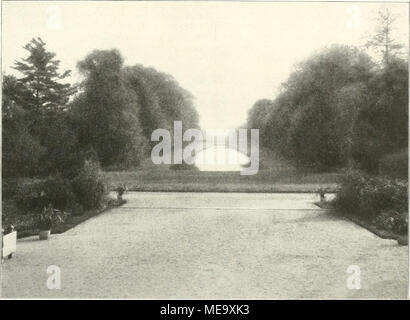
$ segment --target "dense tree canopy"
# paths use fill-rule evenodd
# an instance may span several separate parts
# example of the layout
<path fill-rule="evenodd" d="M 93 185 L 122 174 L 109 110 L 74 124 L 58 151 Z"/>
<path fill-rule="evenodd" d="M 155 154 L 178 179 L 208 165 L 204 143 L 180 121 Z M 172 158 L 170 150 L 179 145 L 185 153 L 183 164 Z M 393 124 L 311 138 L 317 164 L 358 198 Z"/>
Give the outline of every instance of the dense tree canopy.
<path fill-rule="evenodd" d="M 261 143 L 292 160 L 299 166 L 320 169 L 339 167 L 356 164 L 362 168 L 372 172 L 377 171 L 379 160 L 384 154 L 394 152 L 406 147 L 407 143 L 408 117 L 408 86 L 407 63 L 397 58 L 390 58 L 389 63 L 380 66 L 373 62 L 367 54 L 351 47 L 335 45 L 316 54 L 299 64 L 284 85 L 278 97 L 272 101 L 258 101 L 248 114 L 248 126 L 261 129 Z"/>
<path fill-rule="evenodd" d="M 121 71 L 123 60 L 119 52 L 115 50 L 109 51 L 94 51 L 83 60 L 78 63 L 78 67 L 84 78 L 81 87 L 81 91 L 72 104 L 72 113 L 78 124 L 78 135 L 80 144 L 83 149 L 91 149 L 95 151 L 103 166 L 112 165 L 123 159 L 134 149 L 129 147 L 134 143 L 138 143 L 140 127 L 136 111 L 132 107 L 136 100 L 135 96 L 126 88 L 122 79 Z"/>
<path fill-rule="evenodd" d="M 3 171 L 5 176 L 28 175 L 45 175 L 57 173 L 72 177 L 86 158 L 93 158 L 105 166 L 127 167 L 139 165 L 143 159 L 150 156 L 150 139 L 152 131 L 158 128 L 172 128 L 174 121 L 181 120 L 185 128 L 198 127 L 198 116 L 193 104 L 193 97 L 185 90 L 169 75 L 138 65 L 130 67 L 123 65 L 123 58 L 118 50 L 95 50 L 78 63 L 78 68 L 84 79 L 78 85 L 62 84 L 61 81 L 70 75 L 70 71 L 58 72 L 59 61 L 55 59 L 55 54 L 46 50 L 44 42 L 39 38 L 33 40 L 23 48 L 29 50 L 29 57 L 17 62 L 15 68 L 23 75 L 19 78 L 9 75 L 4 75 L 3 88 Z"/>
<path fill-rule="evenodd" d="M 381 9 L 378 15 L 376 29 L 366 45 L 374 60 L 366 52 L 350 46 L 334 45 L 317 52 L 296 66 L 294 71 L 283 85 L 279 94 L 275 99 L 257 101 L 248 114 L 247 127 L 260 128 L 262 145 L 291 160 L 298 166 L 319 169 L 325 169 L 356 166 L 374 174 L 378 171 L 380 160 L 387 155 L 402 152 L 407 148 L 408 140 L 408 64 L 403 55 L 403 45 L 396 41 L 394 31 L 395 16 L 387 9 Z"/>
<path fill-rule="evenodd" d="M 124 67 L 122 57 L 116 49 L 109 51 L 94 51 L 77 65 L 85 78 L 81 86 L 82 90 L 72 104 L 72 112 L 79 125 L 79 134 L 80 142 L 83 147 L 95 150 L 101 162 L 104 166 L 119 164 L 138 165 L 142 159 L 150 154 L 150 138 L 153 131 L 158 128 L 172 129 L 174 121 L 181 120 L 185 128 L 198 127 L 197 113 L 192 102 L 192 97 L 188 92 L 181 88 L 171 76 L 159 72 L 152 68 L 145 68 L 139 65 L 131 67 Z"/>
<path fill-rule="evenodd" d="M 124 77 L 130 89 L 134 91 L 138 98 L 139 106 L 139 115 L 142 120 L 144 134 L 148 140 L 152 132 L 152 128 L 164 128 L 172 131 L 173 123 L 176 119 L 182 121 L 183 129 L 194 128 L 198 128 L 198 115 L 193 105 L 193 96 L 187 91 L 179 86 L 176 80 L 170 75 L 159 72 L 152 68 L 146 68 L 140 65 L 125 68 L 124 73 Z"/>

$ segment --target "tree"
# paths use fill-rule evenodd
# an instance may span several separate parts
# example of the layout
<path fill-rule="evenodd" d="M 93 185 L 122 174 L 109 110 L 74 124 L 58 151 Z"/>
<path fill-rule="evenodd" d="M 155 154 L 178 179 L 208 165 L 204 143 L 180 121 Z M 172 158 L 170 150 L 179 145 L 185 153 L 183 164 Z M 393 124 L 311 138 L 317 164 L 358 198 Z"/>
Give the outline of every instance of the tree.
<path fill-rule="evenodd" d="M 261 109 L 259 104 L 254 105 L 255 110 L 250 111 L 250 115 L 258 115 L 257 120 L 263 123 L 263 127 L 261 143 L 293 161 L 300 166 L 319 169 L 342 166 L 352 152 L 344 150 L 343 145 L 348 145 L 345 138 L 351 130 L 350 126 L 341 122 L 350 122 L 352 118 L 338 114 L 344 111 L 344 107 L 340 103 L 346 103 L 353 104 L 352 111 L 360 105 L 360 101 L 348 101 L 340 97 L 343 88 L 350 87 L 346 92 L 359 92 L 363 82 L 367 83 L 372 78 L 374 66 L 369 56 L 358 50 L 347 46 L 335 45 L 312 56 L 298 65 L 296 69 L 283 86 L 282 91 L 266 110 Z M 335 130 L 336 126 L 344 131 Z M 266 119 L 260 114 L 265 113 Z"/>
<path fill-rule="evenodd" d="M 2 171 L 4 177 L 11 177 L 30 176 L 37 173 L 39 161 L 45 150 L 40 144 L 38 140 L 29 133 L 27 126 L 27 119 L 26 112 L 19 104 L 19 95 L 21 92 L 21 87 L 16 78 L 5 74 L 3 78 L 2 95 Z"/>
<path fill-rule="evenodd" d="M 348 167 L 354 167 L 353 147 L 359 136 L 355 136 L 357 126 L 359 121 L 358 117 L 361 110 L 367 106 L 370 100 L 368 87 L 368 83 L 364 82 L 353 83 L 342 88 L 336 92 L 334 97 L 335 115 L 333 126 L 333 131 L 339 144 L 339 153 L 341 157 L 341 162 Z"/>
<path fill-rule="evenodd" d="M 59 73 L 59 67 L 60 61 L 55 58 L 56 54 L 46 50 L 45 45 L 41 38 L 33 38 L 30 42 L 23 47 L 29 53 L 28 57 L 15 62 L 14 70 L 19 71 L 23 76 L 17 80 L 22 86 L 23 90 L 21 91 L 19 96 L 21 105 L 27 112 L 32 121 L 31 128 L 38 125 L 38 121 L 42 116 L 55 113 L 61 110 L 65 110 L 70 97 L 76 90 L 68 83 L 59 82 L 71 75 L 69 70 Z"/>
<path fill-rule="evenodd" d="M 20 108 L 23 101 L 22 96 L 24 95 L 25 89 L 24 85 L 18 81 L 18 80 L 15 76 L 3 74 L 2 95 L 2 109 L 3 115 L 12 117 L 12 114 L 15 110 L 14 106 L 19 104 Z"/>
<path fill-rule="evenodd" d="M 394 32 L 394 24 L 397 18 L 387 7 L 384 7 L 379 10 L 377 19 L 377 25 L 375 31 L 375 33 L 366 44 L 368 48 L 370 47 L 375 49 L 382 57 L 383 64 L 386 66 L 390 63 L 392 57 L 399 56 L 404 46 L 396 41 L 393 34 Z"/>
<path fill-rule="evenodd" d="M 127 85 L 127 87 L 134 91 L 137 97 L 138 105 L 134 106 L 134 107 L 138 113 L 142 129 L 142 133 L 148 142 L 154 129 L 163 128 L 171 129 L 168 126 L 167 120 L 161 108 L 159 99 L 157 92 L 158 84 L 156 87 L 153 83 L 152 76 L 150 78 L 150 73 L 154 73 L 153 69 L 148 69 L 138 65 L 124 68 L 123 75 Z"/>
<path fill-rule="evenodd" d="M 78 138 L 76 134 L 76 124 L 71 114 L 69 113 L 62 113 L 52 117 L 48 117 L 47 130 L 43 130 L 40 137 L 41 144 L 47 151 L 41 158 L 41 167 L 39 173 L 45 176 L 52 174 L 60 174 L 64 177 L 73 178 L 82 167 L 85 156 L 83 151 L 79 147 L 78 142 Z"/>
<path fill-rule="evenodd" d="M 3 158 L 8 171 L 10 175 L 46 175 L 53 174 L 59 171 L 64 174 L 68 171 L 76 170 L 72 164 L 80 161 L 77 148 L 75 133 L 69 130 L 69 126 L 65 121 L 67 114 L 66 109 L 69 98 L 76 90 L 68 83 L 64 84 L 60 82 L 70 75 L 70 71 L 58 72 L 60 61 L 55 59 L 55 54 L 46 50 L 45 43 L 39 38 L 34 38 L 23 47 L 29 52 L 28 57 L 15 62 L 14 68 L 21 73 L 23 77 L 5 76 L 3 86 L 3 116 L 4 150 L 6 154 Z"/>
<path fill-rule="evenodd" d="M 144 136 L 145 136 L 149 144 L 152 132 L 156 129 L 161 128 L 168 129 L 173 135 L 173 129 L 174 121 L 182 121 L 183 131 L 190 128 L 199 128 L 198 121 L 198 115 L 193 104 L 193 96 L 179 85 L 177 81 L 170 75 L 158 71 L 153 68 L 147 68 L 140 65 L 124 68 L 123 75 L 128 88 L 134 91 L 137 97 L 138 103 L 137 109 Z"/>
<path fill-rule="evenodd" d="M 75 98 L 72 104 L 72 112 L 78 124 L 78 132 L 79 142 L 83 149 L 94 149 L 103 167 L 112 165 L 124 167 L 138 165 L 142 159 L 150 155 L 151 134 L 156 129 L 161 128 L 172 129 L 174 121 L 182 121 L 184 128 L 198 128 L 198 116 L 193 104 L 193 98 L 187 91 L 180 87 L 176 80 L 171 76 L 151 68 L 147 68 L 140 65 L 130 66 L 123 66 L 123 58 L 118 50 L 95 50 L 82 61 L 78 62 L 78 67 L 84 78 L 81 87 L 81 91 Z"/>
<path fill-rule="evenodd" d="M 78 68 L 85 78 L 81 85 L 83 90 L 74 100 L 72 106 L 73 117 L 78 124 L 78 131 L 79 143 L 84 150 L 89 149 L 95 150 L 102 165 L 106 166 L 118 164 L 124 161 L 132 161 L 132 165 L 137 165 L 144 154 L 144 147 L 145 141 L 142 137 L 137 107 L 138 103 L 135 93 L 127 88 L 122 77 L 123 58 L 117 50 L 95 50 L 84 59 L 78 63 Z"/>
<path fill-rule="evenodd" d="M 391 58 L 390 62 L 384 69 L 377 72 L 367 84 L 366 95 L 367 95 L 366 102 L 362 104 L 358 114 L 358 126 L 354 142 L 354 158 L 359 164 L 361 168 L 373 173 L 377 172 L 379 161 L 384 155 L 393 153 L 408 147 L 408 67 L 407 62 L 396 58 Z"/>
<path fill-rule="evenodd" d="M 2 133 L 3 137 L 2 146 L 2 171 L 3 177 L 17 177 L 32 176 L 38 174 L 40 166 L 40 159 L 45 153 L 45 149 L 40 144 L 38 140 L 31 135 L 21 122 L 22 118 L 15 119 L 9 123 L 7 121 L 3 121 Z"/>
<path fill-rule="evenodd" d="M 366 101 L 361 106 L 357 115 L 357 120 L 352 148 L 352 156 L 361 168 L 371 173 L 377 173 L 380 160 L 384 155 L 394 153 L 407 147 L 408 143 L 408 62 L 401 58 L 404 46 L 395 39 L 395 22 L 398 17 L 385 7 L 378 11 L 377 24 L 374 34 L 367 43 L 367 47 L 375 50 L 381 57 L 381 68 L 375 71 L 372 77 L 366 84 Z"/>
<path fill-rule="evenodd" d="M 250 129 L 251 128 L 255 128 L 262 129 L 264 128 L 267 117 L 267 115 L 272 108 L 273 108 L 273 104 L 271 100 L 267 99 L 260 99 L 262 100 L 258 100 L 248 112 L 247 123 Z"/>

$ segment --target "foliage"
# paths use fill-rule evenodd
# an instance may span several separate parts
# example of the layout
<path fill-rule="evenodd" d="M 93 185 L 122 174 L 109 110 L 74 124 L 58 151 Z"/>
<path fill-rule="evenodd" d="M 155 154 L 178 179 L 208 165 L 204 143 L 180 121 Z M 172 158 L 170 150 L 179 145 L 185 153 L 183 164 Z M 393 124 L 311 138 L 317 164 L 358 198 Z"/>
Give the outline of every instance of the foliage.
<path fill-rule="evenodd" d="M 23 101 L 25 88 L 24 85 L 14 76 L 5 74 L 3 75 L 2 92 L 2 111 L 3 119 L 5 118 L 10 120 L 12 118 L 16 115 L 16 112 L 21 115 L 22 113 L 21 106 Z"/>
<path fill-rule="evenodd" d="M 40 159 L 41 166 L 38 171 L 40 175 L 44 176 L 60 174 L 65 177 L 72 178 L 76 175 L 81 168 L 87 155 L 84 151 L 79 148 L 78 139 L 75 133 L 76 125 L 70 114 L 64 113 L 63 114 L 44 117 L 44 126 L 48 129 L 43 131 L 40 137 L 41 144 L 46 151 L 42 155 Z"/>
<path fill-rule="evenodd" d="M 43 180 L 36 180 L 27 182 L 23 182 L 18 185 L 14 200 L 18 208 L 26 213 L 33 212 L 38 212 L 50 204 L 54 207 L 63 210 L 68 210 L 75 204 L 76 198 L 74 194 L 69 180 L 58 175 L 56 176 L 51 176 Z"/>
<path fill-rule="evenodd" d="M 371 173 L 377 173 L 380 159 L 386 154 L 395 153 L 407 147 L 408 141 L 408 70 L 407 63 L 401 60 L 396 59 L 392 59 L 387 67 L 374 73 L 374 75 L 367 84 L 367 98 L 362 102 L 358 112 L 356 124 L 353 129 L 354 135 L 353 134 L 352 156 L 360 168 Z"/>
<path fill-rule="evenodd" d="M 105 198 L 107 194 L 107 189 L 105 183 L 104 183 L 100 174 L 100 169 L 98 164 L 92 161 L 86 160 L 84 166 L 78 175 L 72 180 L 73 191 L 78 201 L 86 210 L 95 208 L 99 208 L 103 205 Z"/>
<path fill-rule="evenodd" d="M 152 68 L 148 68 L 138 65 L 131 67 L 124 67 L 122 55 L 116 50 L 95 50 L 77 65 L 84 76 L 82 91 L 75 99 L 72 104 L 72 113 L 78 124 L 78 134 L 80 145 L 84 147 L 92 147 L 96 152 L 103 167 L 112 166 L 122 164 L 126 167 L 138 166 L 144 158 L 149 156 L 151 135 L 154 130 L 160 128 L 172 128 L 174 120 L 181 120 L 186 128 L 198 127 L 197 114 L 192 102 L 192 96 L 178 85 L 176 81 L 170 76 L 159 72 Z"/>
<path fill-rule="evenodd" d="M 46 200 L 47 204 L 51 204 L 54 208 L 65 211 L 71 209 L 77 200 L 75 196 L 71 185 L 71 181 L 59 175 L 48 177 L 42 184 L 42 188 L 43 196 Z"/>
<path fill-rule="evenodd" d="M 124 158 L 124 153 L 129 152 L 129 147 L 133 145 L 138 144 L 139 126 L 137 115 L 130 109 L 130 105 L 135 97 L 128 92 L 124 86 L 121 77 L 121 70 L 123 62 L 123 58 L 117 50 L 105 51 L 101 51 L 95 50 L 83 60 L 78 63 L 78 68 L 85 78 L 82 84 L 82 92 L 77 96 L 72 105 L 72 110 L 73 116 L 78 125 L 78 132 L 79 142 L 82 147 L 94 149 L 97 154 L 99 160 L 103 166 L 111 165 L 117 162 L 120 157 Z M 135 161 L 138 161 L 138 157 L 136 157 Z"/>
<path fill-rule="evenodd" d="M 61 175 L 51 176 L 44 180 L 39 180 L 22 183 L 18 186 L 14 200 L 18 208 L 26 213 L 33 212 L 39 212 L 46 206 L 51 205 L 59 210 L 72 211 L 74 215 L 81 215 L 85 210 L 101 208 L 104 202 L 107 191 L 104 183 L 101 178 L 98 164 L 92 161 L 86 160 L 84 166 L 72 180 L 62 177 Z"/>
<path fill-rule="evenodd" d="M 324 169 L 344 165 L 347 161 L 342 145 L 346 143 L 346 132 L 339 132 L 335 130 L 336 126 L 351 132 L 351 128 L 346 125 L 340 127 L 340 122 L 352 120 L 345 114 L 344 104 L 349 104 L 354 116 L 358 107 L 356 101 L 346 101 L 345 97 L 356 90 L 362 90 L 363 84 L 371 78 L 373 65 L 369 57 L 357 49 L 339 45 L 334 45 L 300 63 L 283 86 L 282 91 L 274 101 L 258 101 L 249 113 L 248 126 L 260 128 L 265 136 L 261 138 L 262 145 L 278 152 L 302 167 Z"/>
<path fill-rule="evenodd" d="M 12 93 L 7 80 L 11 78 L 5 75 L 3 85 L 2 131 L 2 171 L 3 177 L 14 177 L 35 175 L 38 170 L 40 160 L 46 149 L 41 145 L 39 140 L 29 133 L 26 123 L 26 111 L 9 98 Z"/>
<path fill-rule="evenodd" d="M 85 211 L 83 206 L 77 202 L 72 205 L 71 212 L 73 216 L 79 216 L 83 215 Z"/>
<path fill-rule="evenodd" d="M 31 115 L 37 115 L 40 113 L 55 112 L 64 108 L 69 98 L 75 91 L 70 84 L 63 84 L 58 80 L 62 80 L 69 76 L 71 71 L 68 70 L 62 73 L 58 72 L 60 61 L 55 59 L 56 54 L 51 52 L 47 51 L 45 47 L 46 43 L 40 38 L 33 38 L 30 42 L 23 47 L 29 53 L 28 57 L 16 62 L 14 68 L 24 76 L 18 80 L 24 87 L 24 94 L 21 98 L 25 102 L 21 104 L 29 111 Z"/>
<path fill-rule="evenodd" d="M 50 204 L 57 209 L 67 211 L 72 211 L 74 215 L 81 215 L 86 210 L 100 208 L 103 204 L 107 193 L 105 185 L 100 175 L 98 164 L 87 159 L 83 167 L 75 177 L 71 180 L 60 175 L 51 176 L 44 180 L 36 180 L 28 182 L 23 182 L 18 185 L 14 200 L 18 208 L 26 213 L 33 212 L 38 212 Z"/>
<path fill-rule="evenodd" d="M 14 68 L 22 74 L 21 78 L 5 75 L 3 85 L 3 165 L 5 176 L 33 176 L 39 174 L 45 176 L 56 173 L 60 164 L 67 168 L 66 163 L 71 155 L 78 154 L 73 150 L 75 143 L 75 138 L 71 139 L 61 125 L 64 121 L 61 117 L 65 118 L 65 112 L 69 98 L 76 90 L 68 83 L 64 84 L 60 82 L 70 75 L 70 71 L 58 72 L 60 61 L 55 59 L 55 54 L 46 50 L 45 43 L 38 37 L 23 47 L 29 52 L 28 57 L 16 62 Z M 54 158 L 57 153 L 60 157 Z M 59 170 L 64 172 L 66 168 Z M 57 129 L 55 123 L 59 124 Z"/>
<path fill-rule="evenodd" d="M 65 218 L 66 214 L 65 213 L 60 211 L 53 208 L 52 205 L 48 205 L 50 206 L 44 208 L 43 212 L 39 215 L 38 224 L 38 228 L 42 231 L 46 231 L 51 230 L 52 227 L 60 224 L 64 223 Z"/>
<path fill-rule="evenodd" d="M 248 110 L 247 119 L 247 126 L 249 129 L 256 128 L 260 130 L 260 134 L 261 144 L 265 145 L 269 144 L 270 137 L 269 132 L 263 132 L 269 126 L 266 121 L 269 121 L 269 117 L 267 115 L 274 109 L 274 105 L 272 100 L 267 99 L 263 99 L 256 101 L 252 108 Z"/>
<path fill-rule="evenodd" d="M 17 179 L 7 179 L 3 177 L 2 182 L 2 188 L 1 193 L 2 191 L 2 198 L 3 200 L 8 199 L 6 200 L 12 199 L 15 195 L 17 191 L 18 187 L 18 183 Z"/>
<path fill-rule="evenodd" d="M 388 211 L 383 211 L 376 217 L 374 221 L 377 227 L 381 229 L 386 229 L 393 232 L 397 234 L 407 234 L 408 222 L 408 216 L 407 212 L 399 212 L 395 210 L 386 210 Z"/>
<path fill-rule="evenodd" d="M 85 159 L 92 159 L 100 162 L 103 167 L 114 166 L 124 168 L 137 167 L 150 156 L 151 133 L 158 128 L 171 128 L 174 120 L 181 120 L 185 128 L 198 127 L 198 116 L 193 104 L 193 97 L 185 90 L 169 75 L 138 65 L 131 67 L 123 67 L 123 58 L 117 50 L 95 50 L 78 63 L 79 70 L 83 76 L 83 81 L 77 86 L 62 82 L 70 75 L 70 71 L 59 72 L 59 62 L 55 54 L 46 50 L 46 44 L 38 37 L 24 46 L 29 56 L 16 62 L 14 68 L 22 74 L 19 78 L 9 75 L 4 75 L 2 109 L 3 123 L 3 173 L 5 177 L 61 175 L 71 179 L 77 175 Z"/>
<path fill-rule="evenodd" d="M 382 69 L 378 68 L 365 53 L 353 48 L 337 45 L 324 50 L 301 63 L 283 86 L 282 91 L 274 101 L 262 100 L 257 102 L 249 112 L 247 126 L 261 129 L 261 145 L 277 152 L 300 167 L 323 170 L 355 166 L 370 173 L 378 173 L 380 158 L 387 153 L 393 153 L 407 146 L 408 134 L 408 68 L 405 62 L 396 58 L 390 58 L 388 65 Z"/>
<path fill-rule="evenodd" d="M 342 212 L 368 221 L 386 221 L 385 216 L 388 212 L 392 218 L 397 220 L 399 225 L 403 223 L 401 218 L 396 218 L 407 215 L 408 209 L 408 187 L 406 182 L 404 181 L 372 176 L 364 174 L 359 171 L 350 171 L 345 176 L 341 184 L 341 189 L 334 201 L 335 207 Z"/>
<path fill-rule="evenodd" d="M 379 171 L 381 175 L 390 177 L 395 178 L 399 178 L 404 180 L 408 180 L 408 149 L 402 151 L 382 157 L 379 164 Z"/>
<path fill-rule="evenodd" d="M 394 153 L 408 147 L 408 68 L 407 57 L 402 54 L 403 46 L 395 40 L 394 22 L 396 18 L 387 8 L 382 8 L 378 14 L 377 25 L 373 35 L 369 37 L 367 45 L 369 52 L 376 51 L 381 55 L 381 59 L 372 60 L 369 55 L 357 48 L 340 45 L 333 45 L 314 54 L 294 67 L 294 71 L 282 86 L 279 95 L 273 100 L 258 100 L 248 113 L 247 127 L 259 128 L 261 132 L 261 145 L 270 149 L 290 160 L 299 167 L 323 170 L 339 168 L 355 167 L 372 174 L 378 174 L 380 160 L 384 155 Z"/>
<path fill-rule="evenodd" d="M 23 213 L 27 213 L 40 212 L 43 208 L 49 204 L 49 202 L 44 192 L 43 186 L 45 182 L 36 180 L 34 181 L 24 182 L 20 184 L 17 189 L 16 195 L 14 197 L 14 201 L 16 205 Z"/>
<path fill-rule="evenodd" d="M 31 176 L 36 175 L 41 164 L 41 156 L 45 153 L 45 149 L 40 144 L 37 139 L 33 137 L 24 129 L 14 131 L 10 131 L 3 127 L 2 165 L 4 177 L 12 177 Z"/>
<path fill-rule="evenodd" d="M 120 185 L 116 187 L 115 190 L 116 191 L 118 196 L 122 196 L 125 192 L 127 190 L 125 185 Z"/>
<path fill-rule="evenodd" d="M 138 98 L 139 108 L 139 115 L 144 135 L 149 141 L 153 129 L 161 128 L 170 129 L 173 127 L 173 122 L 178 120 L 182 122 L 183 130 L 190 128 L 198 128 L 198 116 L 193 104 L 193 96 L 187 91 L 180 87 L 178 83 L 171 75 L 160 72 L 152 68 L 146 68 L 140 65 L 124 68 L 123 75 L 128 87 L 135 92 Z"/>

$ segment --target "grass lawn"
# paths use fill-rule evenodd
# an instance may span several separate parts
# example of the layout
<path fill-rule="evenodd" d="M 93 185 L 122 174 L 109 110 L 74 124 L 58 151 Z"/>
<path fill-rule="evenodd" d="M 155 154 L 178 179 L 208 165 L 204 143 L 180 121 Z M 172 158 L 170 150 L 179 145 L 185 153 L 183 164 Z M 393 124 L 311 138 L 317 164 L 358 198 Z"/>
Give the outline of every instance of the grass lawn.
<path fill-rule="evenodd" d="M 153 165 L 150 159 L 144 164 L 143 169 L 139 169 L 123 171 L 105 171 L 104 176 L 108 186 L 112 189 L 121 184 L 126 184 L 129 191 L 160 191 L 164 192 L 168 191 L 179 192 L 255 192 L 259 193 L 270 192 L 317 192 L 321 187 L 331 192 L 337 190 L 341 173 L 318 173 L 302 171 L 297 169 L 287 161 L 279 157 L 267 149 L 260 148 L 260 169 L 257 174 L 248 176 L 241 176 L 239 172 L 207 171 L 200 171 L 196 169 L 188 170 L 170 170 L 170 165 Z"/>
<path fill-rule="evenodd" d="M 126 184 L 129 191 L 163 191 L 186 192 L 298 192 L 317 192 L 321 187 L 331 192 L 337 191 L 340 174 L 336 173 L 304 173 L 293 170 L 281 171 L 269 169 L 265 169 L 258 172 L 258 174 L 250 176 L 242 176 L 237 172 L 217 172 L 190 170 L 158 170 L 113 171 L 104 173 L 105 180 L 111 189 L 121 184 Z"/>

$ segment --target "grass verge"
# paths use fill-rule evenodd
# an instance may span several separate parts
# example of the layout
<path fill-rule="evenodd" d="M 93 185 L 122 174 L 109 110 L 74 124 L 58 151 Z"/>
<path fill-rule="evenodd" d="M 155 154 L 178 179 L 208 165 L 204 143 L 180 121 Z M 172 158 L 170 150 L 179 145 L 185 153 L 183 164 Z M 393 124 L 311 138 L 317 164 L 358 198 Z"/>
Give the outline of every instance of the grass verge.
<path fill-rule="evenodd" d="M 260 170 L 256 175 L 250 176 L 241 176 L 239 172 L 218 172 L 190 170 L 181 170 L 175 171 L 169 170 L 137 171 L 118 171 L 104 172 L 103 176 L 109 187 L 112 191 L 117 185 L 126 184 L 128 191 L 167 192 L 236 192 L 259 193 L 284 192 L 288 193 L 293 192 L 316 192 L 320 189 L 324 189 L 328 192 L 334 192 L 338 190 L 338 182 L 341 174 L 336 173 L 309 173 L 292 170 L 269 170 Z"/>

